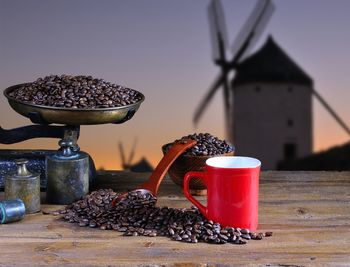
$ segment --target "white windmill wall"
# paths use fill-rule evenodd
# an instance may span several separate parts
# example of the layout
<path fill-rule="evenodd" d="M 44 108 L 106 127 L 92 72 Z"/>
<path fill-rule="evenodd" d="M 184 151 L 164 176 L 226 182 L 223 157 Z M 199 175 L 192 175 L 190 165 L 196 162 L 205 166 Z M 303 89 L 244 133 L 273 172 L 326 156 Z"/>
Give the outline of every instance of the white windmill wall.
<path fill-rule="evenodd" d="M 284 83 L 249 83 L 234 87 L 233 130 L 233 138 L 236 149 L 236 155 L 252 156 L 262 160 L 262 169 L 276 169 L 278 162 L 284 159 L 286 152 L 290 157 L 291 149 L 291 144 L 295 144 L 296 150 L 296 157 L 302 157 L 312 153 L 312 113 L 311 88 L 307 86 L 303 85 Z"/>

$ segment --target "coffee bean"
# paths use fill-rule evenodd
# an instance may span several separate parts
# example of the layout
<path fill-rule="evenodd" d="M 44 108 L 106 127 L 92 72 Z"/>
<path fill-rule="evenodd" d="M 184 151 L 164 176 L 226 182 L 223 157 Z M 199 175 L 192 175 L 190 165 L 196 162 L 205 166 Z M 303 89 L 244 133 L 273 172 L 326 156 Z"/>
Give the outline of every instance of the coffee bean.
<path fill-rule="evenodd" d="M 23 102 L 37 105 L 58 107 L 65 108 L 106 108 L 123 106 L 139 102 L 142 98 L 141 94 L 134 90 L 119 85 L 113 84 L 102 79 L 95 79 L 90 76 L 51 75 L 43 78 L 38 78 L 35 82 L 29 83 L 10 92 L 9 96 L 14 98 L 20 102 Z"/>
<path fill-rule="evenodd" d="M 250 233 L 249 229 L 242 229 L 239 231 L 243 234 L 249 234 Z"/>
<path fill-rule="evenodd" d="M 193 243 L 198 243 L 198 239 L 197 239 L 193 237 L 191 239 L 192 244 Z"/>
<path fill-rule="evenodd" d="M 89 223 L 89 227 L 93 228 L 97 227 L 97 224 L 96 223 L 92 221 L 92 222 Z"/>
<path fill-rule="evenodd" d="M 240 238 L 236 240 L 235 243 L 238 244 L 242 245 L 247 243 L 248 242 Z"/>
<path fill-rule="evenodd" d="M 222 234 L 219 234 L 220 239 L 223 240 L 227 241 L 229 239 L 226 235 Z"/>
<path fill-rule="evenodd" d="M 82 221 L 80 223 L 79 221 L 79 226 L 82 227 L 84 227 L 88 225 L 88 224 Z"/>
<path fill-rule="evenodd" d="M 206 230 L 206 231 L 208 235 L 213 235 L 213 231 L 209 229 Z"/>
<path fill-rule="evenodd" d="M 124 232 L 123 236 L 132 236 L 133 234 L 133 232 L 126 231 L 128 232 Z"/>
<path fill-rule="evenodd" d="M 156 207 L 156 198 L 149 194 L 143 194 L 139 192 L 130 192 L 124 200 L 112 207 L 111 202 L 119 195 L 110 189 L 100 190 L 92 192 L 81 200 L 65 207 L 64 211 L 60 212 L 63 219 L 72 223 L 77 223 L 80 227 L 88 226 L 92 228 L 98 227 L 103 230 L 112 230 L 123 232 L 123 236 L 147 236 L 151 237 L 160 236 L 168 236 L 172 240 L 190 243 L 206 242 L 216 244 L 223 244 L 227 243 L 238 244 L 246 244 L 248 239 L 258 240 L 262 239 L 264 235 L 270 235 L 268 231 L 266 234 L 251 232 L 247 229 L 228 227 L 222 228 L 220 224 L 207 219 L 200 213 L 198 209 L 193 207 L 189 209 L 177 209 L 165 207 Z M 100 204 L 102 199 L 103 205 Z"/>
<path fill-rule="evenodd" d="M 264 236 L 269 237 L 273 235 L 273 232 L 265 232 Z"/>
<path fill-rule="evenodd" d="M 250 240 L 251 238 L 252 237 L 248 234 L 242 234 L 241 237 L 247 240 Z"/>

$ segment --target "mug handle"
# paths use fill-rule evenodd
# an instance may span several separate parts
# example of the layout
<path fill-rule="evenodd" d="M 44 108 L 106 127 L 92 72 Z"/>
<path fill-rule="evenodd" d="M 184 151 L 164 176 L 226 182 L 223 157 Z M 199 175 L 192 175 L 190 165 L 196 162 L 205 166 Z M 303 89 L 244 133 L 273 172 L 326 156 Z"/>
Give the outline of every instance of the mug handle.
<path fill-rule="evenodd" d="M 191 179 L 195 177 L 198 178 L 203 181 L 203 182 L 206 186 L 206 182 L 205 177 L 206 173 L 204 172 L 200 172 L 193 171 L 186 173 L 186 174 L 184 178 L 183 186 L 184 193 L 187 199 L 194 204 L 205 217 L 207 216 L 207 207 L 203 205 L 190 194 L 189 184 Z"/>

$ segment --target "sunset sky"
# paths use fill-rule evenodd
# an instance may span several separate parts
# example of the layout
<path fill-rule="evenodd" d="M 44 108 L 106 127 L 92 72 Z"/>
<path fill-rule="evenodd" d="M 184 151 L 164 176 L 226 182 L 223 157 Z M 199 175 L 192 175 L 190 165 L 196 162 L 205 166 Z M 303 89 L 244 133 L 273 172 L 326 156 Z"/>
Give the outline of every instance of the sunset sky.
<path fill-rule="evenodd" d="M 121 169 L 118 141 L 124 142 L 125 150 L 129 151 L 135 138 L 138 140 L 134 162 L 145 156 L 155 165 L 161 157 L 161 145 L 193 132 L 209 132 L 224 139 L 223 107 L 222 92 L 217 93 L 196 130 L 192 123 L 193 112 L 219 70 L 211 61 L 211 48 L 206 10 L 209 0 L 124 0 L 89 0 L 0 0 L 0 88 L 4 89 L 15 84 L 32 81 L 39 77 L 54 74 L 90 75 L 133 88 L 143 93 L 147 98 L 132 120 L 121 125 L 82 126 L 79 144 L 82 149 L 92 155 L 97 166 L 109 169 Z M 254 50 L 258 49 L 270 33 L 283 49 L 313 78 L 315 88 L 336 110 L 345 121 L 350 125 L 350 66 L 350 15 L 350 0 L 274 0 L 276 11 Z M 314 98 L 314 150 L 319 151 L 348 141 L 349 137 Z M 255 4 L 255 0 L 222 0 L 231 43 Z M 27 125 L 30 121 L 14 112 L 1 94 L 0 101 L 0 126 L 7 129 Z M 37 139 L 14 145 L 0 145 L 0 149 L 11 148 L 56 149 L 58 140 Z"/>

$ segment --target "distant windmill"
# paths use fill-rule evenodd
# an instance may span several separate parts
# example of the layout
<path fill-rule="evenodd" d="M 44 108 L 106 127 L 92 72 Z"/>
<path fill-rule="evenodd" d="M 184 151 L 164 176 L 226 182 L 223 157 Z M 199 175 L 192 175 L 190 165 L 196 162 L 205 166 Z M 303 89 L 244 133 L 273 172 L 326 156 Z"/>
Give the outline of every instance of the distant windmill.
<path fill-rule="evenodd" d="M 211 0 L 208 9 L 208 15 L 212 45 L 213 62 L 220 67 L 220 72 L 195 112 L 193 121 L 196 126 L 214 94 L 223 87 L 226 134 L 228 139 L 235 144 L 238 152 L 257 156 L 268 162 L 261 154 L 267 153 L 266 158 L 270 159 L 270 163 L 264 165 L 274 169 L 277 161 L 290 156 L 295 157 L 304 156 L 312 152 L 312 122 L 311 95 L 315 96 L 342 128 L 350 135 L 350 129 L 345 123 L 313 87 L 312 79 L 277 45 L 271 37 L 261 49 L 253 55 L 248 55 L 260 37 L 275 9 L 274 5 L 271 0 L 258 0 L 256 5 L 241 29 L 231 47 L 232 59 L 227 59 L 228 40 L 223 10 L 220 0 Z M 233 71 L 235 75 L 230 83 L 229 75 Z M 256 102 L 257 106 L 249 106 L 251 101 Z M 285 92 L 292 92 L 294 87 L 295 94 L 285 94 Z M 282 106 L 282 102 L 288 102 L 289 106 Z M 296 122 L 286 116 L 295 117 Z M 288 123 L 281 124 L 282 120 Z M 253 93 L 263 91 L 259 94 Z"/>
<path fill-rule="evenodd" d="M 216 91 L 222 86 L 223 88 L 226 130 L 227 130 L 227 138 L 232 141 L 232 96 L 232 87 L 230 90 L 229 79 L 229 73 L 234 70 L 241 59 L 247 54 L 257 41 L 261 35 L 274 10 L 274 4 L 269 0 L 259 0 L 245 23 L 239 33 L 231 48 L 233 56 L 231 60 L 226 59 L 226 51 L 228 48 L 228 39 L 223 9 L 220 0 L 212 0 L 208 7 L 208 15 L 212 45 L 212 52 L 214 63 L 221 68 L 221 72 L 214 81 L 208 92 L 203 99 L 195 113 L 194 120 L 194 124 L 197 125 L 205 109 L 209 102 L 213 97 Z"/>
<path fill-rule="evenodd" d="M 137 144 L 137 139 L 135 139 L 128 157 L 127 162 L 126 159 L 123 145 L 120 141 L 119 144 L 119 149 L 120 155 L 122 162 L 122 168 L 125 170 L 129 170 L 135 172 L 152 172 L 153 168 L 150 163 L 149 163 L 145 157 L 142 157 L 140 161 L 134 164 L 132 164 L 132 162 L 134 157 Z"/>

